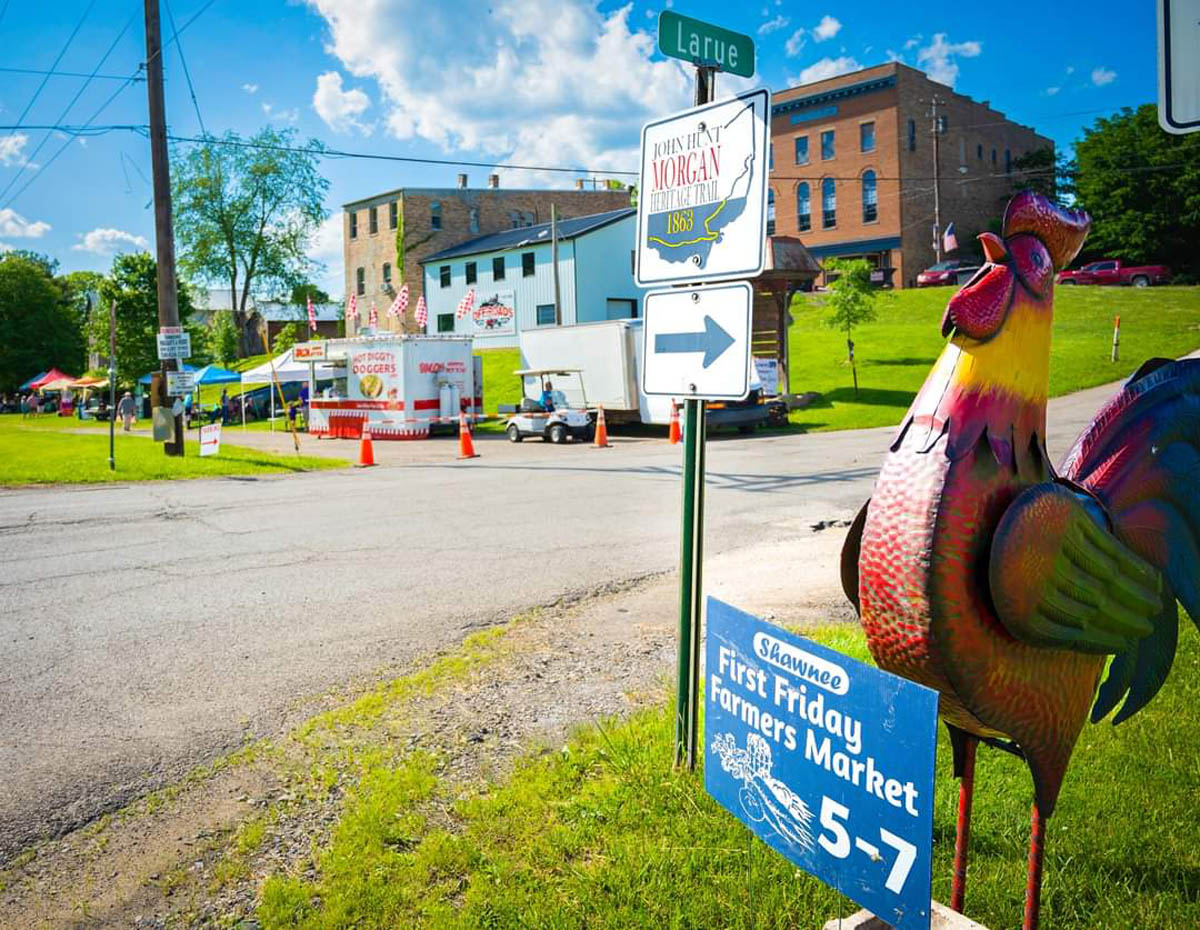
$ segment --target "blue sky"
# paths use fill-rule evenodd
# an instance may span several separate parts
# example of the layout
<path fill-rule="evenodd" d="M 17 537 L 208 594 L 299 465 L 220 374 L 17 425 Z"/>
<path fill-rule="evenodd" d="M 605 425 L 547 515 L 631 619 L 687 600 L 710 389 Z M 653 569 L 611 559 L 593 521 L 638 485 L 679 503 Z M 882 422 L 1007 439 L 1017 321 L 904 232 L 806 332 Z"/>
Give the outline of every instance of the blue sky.
<path fill-rule="evenodd" d="M 203 10 L 166 55 L 168 123 L 178 135 L 227 129 L 249 134 L 266 124 L 287 126 L 346 150 L 515 164 L 579 165 L 598 170 L 635 169 L 640 123 L 689 104 L 688 70 L 658 55 L 653 42 L 662 0 L 627 4 L 589 0 L 375 0 L 313 0 L 294 2 L 171 0 L 169 9 L 179 27 Z M 764 84 L 773 89 L 899 57 L 1067 146 L 1098 116 L 1156 99 L 1156 44 L 1153 5 L 1096 1 L 1013 6 L 977 3 L 898 4 L 873 0 L 803 4 L 772 0 L 743 4 L 677 0 L 675 10 L 751 34 L 758 48 L 758 75 L 749 83 L 722 77 L 719 91 Z M 123 82 L 95 79 L 62 116 L 85 79 L 52 76 L 35 98 L 41 76 L 0 71 L 0 125 L 21 127 L 0 132 L 0 247 L 32 248 L 55 256 L 66 270 L 108 268 L 115 250 L 136 249 L 153 240 L 148 143 L 143 136 L 121 130 L 77 140 L 30 126 L 85 123 Z M 144 56 L 140 0 L 0 0 L 4 68 L 48 69 L 82 21 L 56 68 L 89 73 L 113 45 L 101 74 L 130 75 Z M 313 242 L 312 254 L 326 265 L 317 276 L 336 297 L 342 291 L 338 210 L 342 202 L 400 186 L 452 186 L 460 169 L 480 186 L 488 169 L 341 160 L 324 161 L 332 218 Z M 95 119 L 95 125 L 145 124 L 145 84 L 127 85 Z M 506 188 L 571 183 L 574 177 L 504 170 Z M 192 75 L 199 118 L 184 81 L 180 46 Z M 163 0 L 164 36 L 171 37 L 167 0 Z"/>

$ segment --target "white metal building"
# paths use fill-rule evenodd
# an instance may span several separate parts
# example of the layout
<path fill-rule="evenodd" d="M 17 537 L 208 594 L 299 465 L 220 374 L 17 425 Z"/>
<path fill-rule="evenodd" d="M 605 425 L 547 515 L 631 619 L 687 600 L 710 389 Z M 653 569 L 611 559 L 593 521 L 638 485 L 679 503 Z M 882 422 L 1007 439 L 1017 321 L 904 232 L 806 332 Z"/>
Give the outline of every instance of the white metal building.
<path fill-rule="evenodd" d="M 556 325 L 550 224 L 541 224 L 480 237 L 434 254 L 422 260 L 428 315 L 426 331 L 432 334 L 456 334 L 473 336 L 477 348 L 516 346 L 519 331 Z M 557 223 L 559 284 L 562 325 L 641 316 L 644 291 L 633 282 L 636 210 L 624 209 L 561 220 Z M 474 290 L 473 312 L 458 320 L 457 309 L 465 293 Z"/>

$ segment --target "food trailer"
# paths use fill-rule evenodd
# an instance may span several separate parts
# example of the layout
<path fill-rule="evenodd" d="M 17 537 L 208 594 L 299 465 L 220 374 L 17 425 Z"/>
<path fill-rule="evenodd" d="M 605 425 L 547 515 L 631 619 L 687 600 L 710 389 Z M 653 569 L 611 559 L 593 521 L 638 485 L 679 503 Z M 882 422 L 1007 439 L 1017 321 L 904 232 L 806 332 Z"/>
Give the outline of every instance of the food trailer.
<path fill-rule="evenodd" d="M 366 426 L 374 440 L 402 440 L 425 439 L 440 428 L 452 432 L 464 412 L 471 423 L 483 415 L 482 360 L 472 355 L 471 337 L 387 333 L 301 344 L 295 347 L 295 359 L 344 365 L 344 375 L 318 396 L 315 383 L 310 382 L 309 431 L 311 435 L 358 439 Z"/>

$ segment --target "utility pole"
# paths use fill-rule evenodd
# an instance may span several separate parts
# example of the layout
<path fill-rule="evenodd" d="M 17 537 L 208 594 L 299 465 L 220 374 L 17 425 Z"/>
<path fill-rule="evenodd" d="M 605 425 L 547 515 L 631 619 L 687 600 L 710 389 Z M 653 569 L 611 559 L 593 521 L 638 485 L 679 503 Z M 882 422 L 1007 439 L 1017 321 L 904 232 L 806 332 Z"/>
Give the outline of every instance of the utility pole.
<path fill-rule="evenodd" d="M 115 471 L 115 440 L 116 400 L 116 302 L 114 298 L 110 301 L 109 314 L 109 349 L 108 368 L 109 390 L 110 401 L 109 406 L 110 439 L 109 460 L 110 471 Z"/>
<path fill-rule="evenodd" d="M 556 326 L 562 326 L 562 315 L 560 299 L 560 291 L 559 274 L 556 207 L 552 202 L 551 207 L 551 236 L 552 270 L 555 322 Z"/>
<path fill-rule="evenodd" d="M 173 226 L 163 84 L 162 50 L 159 0 L 144 0 L 146 45 L 146 80 L 148 96 L 149 125 L 155 210 L 158 314 L 160 329 L 179 327 L 173 232 Z M 182 370 L 181 359 L 162 359 L 162 371 L 152 378 L 152 405 L 171 407 L 171 399 L 167 394 L 167 372 Z M 174 417 L 174 437 L 163 444 L 167 456 L 182 456 L 184 452 L 182 415 Z"/>
<path fill-rule="evenodd" d="M 933 176 L 934 211 L 933 244 L 937 263 L 942 262 L 942 245 L 940 211 L 940 164 L 939 153 L 940 123 L 937 110 L 940 101 L 936 94 L 932 97 L 931 106 L 933 145 Z"/>

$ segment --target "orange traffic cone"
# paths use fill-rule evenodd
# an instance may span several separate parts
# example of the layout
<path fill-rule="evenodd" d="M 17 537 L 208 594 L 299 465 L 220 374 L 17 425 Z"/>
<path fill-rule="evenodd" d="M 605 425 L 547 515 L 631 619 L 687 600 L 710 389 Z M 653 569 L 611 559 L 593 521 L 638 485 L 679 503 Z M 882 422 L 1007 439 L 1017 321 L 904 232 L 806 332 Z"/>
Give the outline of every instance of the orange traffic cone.
<path fill-rule="evenodd" d="M 460 450 L 459 459 L 471 459 L 479 456 L 474 449 L 472 437 L 465 413 L 460 411 L 459 429 L 459 438 Z"/>
<path fill-rule="evenodd" d="M 359 460 L 356 467 L 371 467 L 376 465 L 373 453 L 373 445 L 369 427 L 364 423 L 361 436 L 359 455 Z"/>
<path fill-rule="evenodd" d="M 598 448 L 606 448 L 611 447 L 608 437 L 603 407 L 601 405 L 598 409 L 598 414 L 595 429 L 594 445 Z"/>
<path fill-rule="evenodd" d="M 678 444 L 681 439 L 681 426 L 678 405 L 672 400 L 671 407 L 671 413 L 669 425 L 669 444 Z"/>

